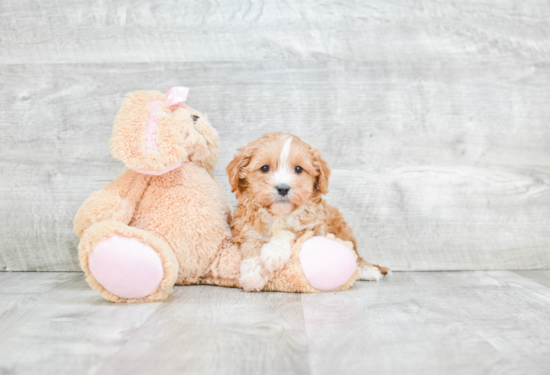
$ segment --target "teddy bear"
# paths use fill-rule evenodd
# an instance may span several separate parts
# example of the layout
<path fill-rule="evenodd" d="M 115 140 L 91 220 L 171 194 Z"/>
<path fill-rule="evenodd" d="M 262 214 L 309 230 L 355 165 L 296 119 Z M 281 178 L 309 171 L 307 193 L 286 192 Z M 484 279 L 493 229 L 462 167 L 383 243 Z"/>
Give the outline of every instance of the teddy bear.
<path fill-rule="evenodd" d="M 116 179 L 88 198 L 77 212 L 74 222 L 74 229 L 80 240 L 78 247 L 79 260 L 89 285 L 109 301 L 130 303 L 164 301 L 176 285 L 206 284 L 228 287 L 239 287 L 241 255 L 232 238 L 230 226 L 231 208 L 223 187 L 213 174 L 218 160 L 220 148 L 218 134 L 210 124 L 206 116 L 184 104 L 189 90 L 183 87 L 174 87 L 164 94 L 158 91 L 138 91 L 127 94 L 115 119 L 110 145 L 113 157 L 123 162 L 126 168 Z M 352 244 L 330 236 L 322 238 L 316 237 L 311 232 L 305 234 L 292 245 L 292 253 L 285 267 L 274 274 L 266 285 L 263 291 L 300 292 L 319 292 L 329 290 L 342 290 L 350 287 L 359 275 Z"/>

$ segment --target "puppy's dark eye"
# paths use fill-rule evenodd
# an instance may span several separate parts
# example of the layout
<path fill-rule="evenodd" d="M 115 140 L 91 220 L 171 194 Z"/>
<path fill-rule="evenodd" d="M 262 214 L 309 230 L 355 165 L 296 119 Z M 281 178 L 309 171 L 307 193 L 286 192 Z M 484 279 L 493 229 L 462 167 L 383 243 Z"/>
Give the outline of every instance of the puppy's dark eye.
<path fill-rule="evenodd" d="M 295 167 L 295 171 L 298 175 L 299 174 L 303 171 L 302 167 L 298 166 Z"/>
<path fill-rule="evenodd" d="M 268 165 L 265 165 L 261 167 L 261 170 L 263 173 L 267 173 L 269 170 L 270 169 Z"/>
<path fill-rule="evenodd" d="M 195 122 L 199 119 L 199 116 L 196 115 L 192 115 L 192 119 L 194 123 Z"/>

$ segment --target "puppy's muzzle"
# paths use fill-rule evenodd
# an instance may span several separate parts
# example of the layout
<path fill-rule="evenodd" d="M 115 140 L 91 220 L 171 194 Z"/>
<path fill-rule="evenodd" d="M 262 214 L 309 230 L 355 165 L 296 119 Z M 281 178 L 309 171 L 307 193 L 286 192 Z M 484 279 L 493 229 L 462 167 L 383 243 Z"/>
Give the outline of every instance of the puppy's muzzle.
<path fill-rule="evenodd" d="M 277 185 L 276 188 L 278 192 L 279 195 L 284 197 L 285 196 L 287 195 L 290 189 L 291 188 L 287 185 Z"/>

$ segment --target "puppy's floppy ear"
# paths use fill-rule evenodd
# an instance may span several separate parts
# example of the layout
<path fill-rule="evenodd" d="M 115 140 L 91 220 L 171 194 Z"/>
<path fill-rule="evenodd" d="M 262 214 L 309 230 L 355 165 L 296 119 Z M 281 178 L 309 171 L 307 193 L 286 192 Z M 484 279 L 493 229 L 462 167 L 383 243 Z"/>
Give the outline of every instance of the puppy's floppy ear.
<path fill-rule="evenodd" d="M 235 155 L 234 159 L 230 162 L 226 168 L 226 172 L 228 176 L 231 188 L 231 192 L 235 192 L 240 187 L 244 187 L 246 184 L 246 175 L 243 169 L 249 164 L 251 156 L 253 152 L 252 148 L 243 147 L 237 151 L 239 151 L 237 155 Z"/>
<path fill-rule="evenodd" d="M 319 173 L 316 178 L 315 187 L 322 195 L 328 193 L 329 180 L 331 171 L 327 163 L 317 148 L 312 151 L 313 160 L 313 164 L 315 168 Z"/>

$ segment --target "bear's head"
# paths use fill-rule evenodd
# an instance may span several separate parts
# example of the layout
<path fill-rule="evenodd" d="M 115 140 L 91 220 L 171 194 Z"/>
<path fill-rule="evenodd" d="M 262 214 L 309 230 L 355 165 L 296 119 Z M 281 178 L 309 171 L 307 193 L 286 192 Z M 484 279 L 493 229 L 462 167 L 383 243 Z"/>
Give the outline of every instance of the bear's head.
<path fill-rule="evenodd" d="M 157 91 L 140 91 L 129 93 L 124 100 L 114 122 L 113 133 L 110 142 L 110 148 L 113 156 L 124 163 L 128 167 L 140 173 L 152 175 L 160 175 L 170 171 L 180 166 L 182 162 L 192 162 L 204 168 L 210 173 L 214 171 L 219 155 L 219 140 L 217 132 L 209 123 L 206 117 L 197 111 L 183 104 L 187 93 L 186 88 L 176 87 L 163 94 Z"/>

